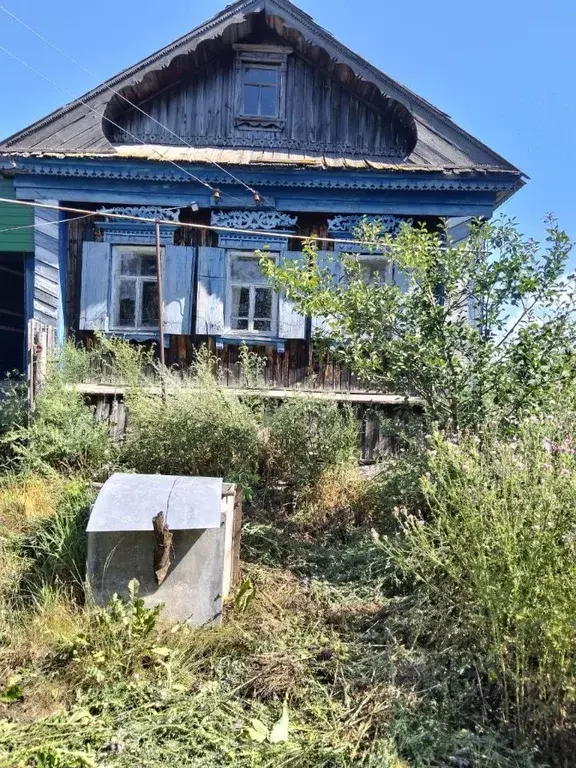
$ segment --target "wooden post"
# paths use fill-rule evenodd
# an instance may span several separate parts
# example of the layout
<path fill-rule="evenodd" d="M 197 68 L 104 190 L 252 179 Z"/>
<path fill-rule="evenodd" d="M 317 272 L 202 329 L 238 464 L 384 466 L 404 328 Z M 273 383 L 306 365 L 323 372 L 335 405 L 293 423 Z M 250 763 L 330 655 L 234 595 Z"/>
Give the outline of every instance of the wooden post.
<path fill-rule="evenodd" d="M 34 387 L 35 377 L 35 362 L 34 349 L 35 345 L 34 341 L 35 325 L 34 319 L 30 319 L 28 322 L 27 335 L 27 369 L 28 391 L 30 411 L 34 411 L 35 401 L 35 391 Z"/>
<path fill-rule="evenodd" d="M 156 219 L 155 226 L 156 250 L 157 276 L 158 286 L 158 310 L 160 334 L 160 359 L 163 370 L 165 367 L 164 329 L 163 285 L 162 287 L 162 259 L 160 239 L 160 223 Z"/>

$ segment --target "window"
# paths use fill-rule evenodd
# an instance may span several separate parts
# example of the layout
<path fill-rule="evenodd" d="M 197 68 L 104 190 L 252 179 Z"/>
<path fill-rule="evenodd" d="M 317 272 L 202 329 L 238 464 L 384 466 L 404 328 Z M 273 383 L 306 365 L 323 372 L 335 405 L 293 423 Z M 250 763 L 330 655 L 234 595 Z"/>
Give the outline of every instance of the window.
<path fill-rule="evenodd" d="M 387 283 L 391 282 L 392 275 L 391 270 L 391 263 L 385 258 L 372 255 L 358 255 L 358 261 L 360 265 L 363 280 L 366 284 L 377 283 Z"/>
<path fill-rule="evenodd" d="M 261 116 L 275 118 L 279 117 L 279 94 L 280 70 L 278 66 L 268 66 L 249 63 L 244 63 L 242 71 L 242 115 L 247 116 Z"/>
<path fill-rule="evenodd" d="M 158 302 L 158 289 L 155 247 L 117 246 L 113 250 L 113 319 L 114 327 L 127 330 L 143 330 L 157 328 L 159 323 Z"/>
<path fill-rule="evenodd" d="M 281 130 L 285 124 L 287 63 L 291 49 L 287 47 L 271 45 L 260 47 L 248 44 L 238 44 L 234 46 L 236 50 L 236 126 L 241 130 L 251 129 L 266 130 Z"/>
<path fill-rule="evenodd" d="M 228 310 L 228 325 L 231 331 L 241 334 L 241 332 L 264 335 L 271 335 L 275 332 L 277 296 L 262 273 L 260 267 L 260 257 L 256 256 L 251 252 L 230 252 Z"/>

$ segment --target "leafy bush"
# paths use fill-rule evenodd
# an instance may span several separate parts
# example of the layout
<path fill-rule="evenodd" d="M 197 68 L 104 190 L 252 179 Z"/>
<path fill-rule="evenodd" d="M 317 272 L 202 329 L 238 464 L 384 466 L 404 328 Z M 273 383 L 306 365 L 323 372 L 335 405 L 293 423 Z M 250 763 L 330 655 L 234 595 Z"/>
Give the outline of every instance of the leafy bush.
<path fill-rule="evenodd" d="M 356 463 L 358 456 L 358 427 L 349 408 L 340 409 L 336 403 L 302 395 L 287 399 L 268 415 L 266 422 L 268 437 L 266 448 L 266 461 L 268 476 L 272 481 L 285 483 L 297 495 L 315 484 L 326 470 L 342 465 Z"/>
<path fill-rule="evenodd" d="M 18 378 L 9 377 L 0 383 L 0 465 L 7 466 L 15 459 L 10 442 L 5 435 L 13 430 L 26 425 L 28 418 L 28 392 L 26 383 Z"/>
<path fill-rule="evenodd" d="M 215 376 L 204 366 L 194 378 L 184 381 L 167 377 L 165 400 L 142 389 L 133 389 L 128 396 L 129 422 L 122 458 L 125 465 L 141 473 L 153 473 L 210 476 L 220 476 L 229 481 L 251 486 L 256 482 L 259 450 L 259 424 L 252 411 L 233 394 L 220 387 Z"/>
<path fill-rule="evenodd" d="M 154 347 L 129 342 L 123 339 L 106 336 L 100 333 L 95 333 L 94 344 L 88 348 L 69 340 L 58 349 L 51 363 L 50 379 L 56 377 L 65 384 L 85 383 L 91 381 L 133 386 L 146 382 L 151 383 L 156 372 Z"/>
<path fill-rule="evenodd" d="M 573 441 L 574 416 L 563 414 L 562 420 L 528 421 L 519 431 L 517 439 L 506 441 L 491 437 L 462 439 L 459 444 L 437 437 L 422 488 L 428 508 L 427 514 L 407 509 L 397 510 L 404 536 L 385 539 L 383 546 L 415 591 L 424 636 L 433 639 L 434 648 L 465 659 L 476 683 L 476 694 L 488 716 L 512 725 L 519 741 L 535 731 L 543 741 L 561 735 L 575 713 L 576 609 L 572 591 L 576 578 L 576 446 Z"/>
<path fill-rule="evenodd" d="M 114 446 L 105 424 L 95 423 L 93 410 L 85 405 L 82 396 L 65 385 L 58 377 L 54 376 L 48 382 L 37 398 L 36 407 L 28 425 L 16 427 L 5 436 L 5 443 L 9 445 L 24 471 L 47 472 L 54 470 L 68 474 L 77 473 L 87 476 L 99 475 L 104 467 L 114 460 Z"/>

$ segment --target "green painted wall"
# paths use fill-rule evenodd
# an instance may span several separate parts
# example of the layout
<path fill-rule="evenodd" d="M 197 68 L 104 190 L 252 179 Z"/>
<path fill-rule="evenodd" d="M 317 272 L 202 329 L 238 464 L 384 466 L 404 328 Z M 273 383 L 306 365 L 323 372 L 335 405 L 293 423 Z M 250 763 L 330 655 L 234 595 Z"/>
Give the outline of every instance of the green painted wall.
<path fill-rule="evenodd" d="M 1 232 L 6 229 L 34 224 L 34 209 L 30 207 L 13 205 L 6 203 L 0 203 L 0 252 L 34 252 L 34 230 L 31 228 L 18 230 L 10 232 Z M 15 198 L 14 186 L 11 179 L 0 176 L 0 198 Z"/>

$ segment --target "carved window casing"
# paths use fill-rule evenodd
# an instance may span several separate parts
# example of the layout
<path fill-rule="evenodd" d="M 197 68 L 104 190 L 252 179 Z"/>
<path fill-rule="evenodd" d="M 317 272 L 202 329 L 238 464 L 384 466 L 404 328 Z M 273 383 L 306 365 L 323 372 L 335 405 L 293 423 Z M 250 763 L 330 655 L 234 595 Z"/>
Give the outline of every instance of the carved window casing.
<path fill-rule="evenodd" d="M 235 126 L 241 130 L 252 129 L 274 131 L 283 130 L 286 120 L 286 95 L 287 61 L 291 49 L 283 46 L 257 46 L 245 44 L 234 45 L 236 51 L 235 72 Z"/>

